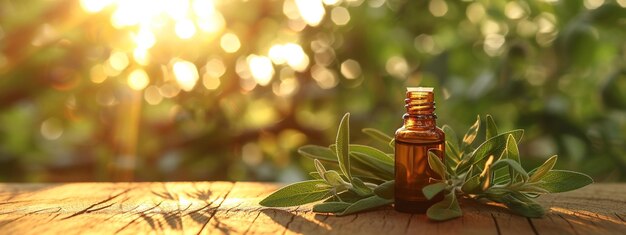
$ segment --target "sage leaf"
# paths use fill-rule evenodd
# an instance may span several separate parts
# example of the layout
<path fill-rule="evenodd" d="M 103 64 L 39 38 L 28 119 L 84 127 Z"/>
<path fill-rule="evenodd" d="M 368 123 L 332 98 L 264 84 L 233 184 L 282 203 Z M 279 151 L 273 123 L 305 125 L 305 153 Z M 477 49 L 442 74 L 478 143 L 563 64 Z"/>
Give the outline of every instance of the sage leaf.
<path fill-rule="evenodd" d="M 449 126 L 447 125 L 443 125 L 442 128 L 445 134 L 445 141 L 451 145 L 456 149 L 458 150 L 459 148 L 459 140 L 457 136 L 455 131 Z"/>
<path fill-rule="evenodd" d="M 352 181 L 352 184 L 353 188 L 358 195 L 363 196 L 367 196 L 372 194 L 373 192 L 373 190 L 366 186 L 364 182 L 360 179 L 355 177 L 353 177 L 351 183 Z"/>
<path fill-rule="evenodd" d="M 473 142 L 477 136 L 480 125 L 480 116 L 477 116 L 477 120 L 475 122 L 468 130 L 464 136 L 462 141 L 462 145 L 461 149 L 464 150 L 473 143 Z"/>
<path fill-rule="evenodd" d="M 351 164 L 351 173 L 353 177 L 357 177 L 371 179 L 381 181 L 385 181 L 394 178 L 393 173 L 391 176 L 387 174 L 383 173 L 376 169 L 357 161 L 353 161 Z M 325 165 L 329 167 L 337 169 L 339 166 L 338 162 L 328 162 L 324 161 Z"/>
<path fill-rule="evenodd" d="M 505 151 L 508 154 L 504 155 L 507 156 L 508 159 L 512 159 L 519 163 L 521 163 L 519 156 L 519 151 L 517 145 L 518 142 L 513 135 L 514 134 L 509 134 L 507 137 L 507 139 Z"/>
<path fill-rule="evenodd" d="M 324 178 L 328 184 L 335 187 L 340 186 L 348 185 L 350 183 L 345 182 L 341 176 L 340 177 L 339 173 L 333 170 L 329 170 L 329 171 L 324 172 Z"/>
<path fill-rule="evenodd" d="M 488 159 L 485 164 L 485 166 L 479 177 L 481 186 L 481 190 L 484 191 L 488 189 L 492 184 L 492 179 L 493 175 L 491 173 L 491 167 L 493 163 L 494 158 L 492 154 Z"/>
<path fill-rule="evenodd" d="M 536 194 L 537 197 L 539 195 L 537 194 L 541 194 L 550 193 L 547 190 L 535 185 L 531 184 L 525 184 L 518 188 L 519 193 L 520 192 L 522 192 L 526 194 Z"/>
<path fill-rule="evenodd" d="M 484 160 L 486 157 L 494 155 L 495 156 L 500 156 L 505 149 L 506 148 L 506 144 L 509 134 L 512 134 L 514 136 L 515 140 L 520 141 L 522 137 L 524 132 L 522 129 L 515 130 L 501 133 L 496 136 L 491 138 L 484 142 L 478 147 L 473 151 L 468 159 L 463 159 L 464 162 L 459 167 L 456 172 L 464 172 L 472 165 L 483 165 L 478 163 Z"/>
<path fill-rule="evenodd" d="M 429 218 L 436 221 L 443 221 L 455 218 L 462 216 L 462 212 L 459 205 L 454 192 L 452 192 L 445 195 L 444 200 L 440 201 L 429 208 L 426 213 Z"/>
<path fill-rule="evenodd" d="M 374 190 L 374 194 L 382 198 L 387 199 L 393 199 L 395 194 L 394 190 L 395 180 L 389 180 L 391 181 L 387 181 L 377 186 Z"/>
<path fill-rule="evenodd" d="M 542 177 L 542 179 L 536 185 L 552 193 L 564 192 L 574 190 L 585 186 L 593 183 L 593 179 L 585 174 L 571 171 L 561 170 L 551 170 Z"/>
<path fill-rule="evenodd" d="M 384 164 L 392 166 L 394 165 L 394 159 L 389 157 L 387 154 L 375 148 L 368 146 L 364 145 L 352 144 L 350 146 L 350 151 L 360 153 L 368 156 L 369 157 L 378 161 L 382 164 Z"/>
<path fill-rule="evenodd" d="M 313 172 L 309 172 L 309 175 L 314 179 L 323 179 L 317 171 Z"/>
<path fill-rule="evenodd" d="M 445 146 L 446 144 L 445 151 L 445 160 L 444 162 L 449 173 L 450 172 L 455 172 L 456 168 L 457 167 L 461 160 L 461 155 L 458 151 L 450 142 L 446 141 Z"/>
<path fill-rule="evenodd" d="M 323 202 L 313 206 L 312 211 L 318 213 L 339 213 L 343 211 L 351 205 L 353 205 L 351 203 L 343 202 Z"/>
<path fill-rule="evenodd" d="M 386 134 L 381 131 L 374 128 L 365 128 L 361 131 L 373 139 L 380 142 L 381 143 L 386 145 L 386 144 L 390 143 L 393 139 L 392 137 Z"/>
<path fill-rule="evenodd" d="M 442 191 L 448 186 L 447 184 L 442 182 L 438 182 L 438 183 L 431 184 L 426 186 L 422 188 L 422 192 L 427 199 L 429 200 Z"/>
<path fill-rule="evenodd" d="M 393 203 L 393 200 L 387 199 L 382 198 L 375 195 L 368 197 L 360 200 L 354 203 L 347 208 L 342 212 L 337 214 L 338 216 L 342 216 L 351 214 L 363 211 L 369 210 Z"/>
<path fill-rule="evenodd" d="M 314 159 L 314 165 L 319 176 L 323 178 L 325 180 L 327 180 L 325 176 L 326 172 L 326 170 L 324 166 L 322 164 L 318 159 Z"/>
<path fill-rule="evenodd" d="M 498 133 L 497 127 L 491 115 L 486 115 L 486 139 L 489 139 L 497 135 Z"/>
<path fill-rule="evenodd" d="M 510 194 L 506 195 L 502 201 L 505 205 L 505 206 L 511 210 L 515 213 L 526 217 L 535 218 L 541 217 L 546 213 L 543 207 L 533 200 L 518 192 L 511 192 Z"/>
<path fill-rule="evenodd" d="M 357 162 L 361 163 L 370 167 L 370 169 L 374 169 L 375 172 L 381 174 L 388 176 L 392 178 L 393 178 L 394 174 L 394 167 L 393 165 L 383 164 L 379 161 L 370 157 L 367 155 L 355 152 L 352 152 L 350 155 L 354 161 L 353 164 Z"/>
<path fill-rule="evenodd" d="M 303 156 L 308 157 L 312 159 L 318 159 L 331 162 L 336 162 L 338 161 L 337 157 L 333 151 L 326 147 L 314 145 L 306 145 L 299 148 L 298 149 L 298 153 L 302 155 Z"/>
<path fill-rule="evenodd" d="M 510 202 L 506 201 L 508 202 L 504 202 L 505 206 L 509 209 L 513 211 L 515 213 L 525 217 L 534 218 L 538 218 L 542 217 L 545 213 L 545 212 L 544 208 L 540 205 L 536 203 L 528 203 Z"/>
<path fill-rule="evenodd" d="M 283 207 L 296 206 L 322 200 L 331 196 L 329 192 L 332 187 L 323 180 L 309 180 L 295 183 L 282 187 L 258 203 L 261 205 L 267 207 Z"/>
<path fill-rule="evenodd" d="M 517 146 L 517 142 L 512 134 L 509 134 L 507 138 L 506 146 L 505 150 L 501 153 L 500 159 L 511 159 L 519 164 L 520 160 L 519 155 L 519 151 Z M 511 169 L 515 166 L 508 165 L 509 182 L 514 182 L 518 176 L 517 172 L 521 173 L 520 168 L 523 172 L 522 178 L 525 182 L 528 178 L 528 174 L 522 169 L 520 164 L 519 169 Z M 501 180 L 501 177 L 507 174 L 507 167 L 499 167 L 494 165 L 493 169 L 494 169 L 494 181 L 495 183 L 497 178 L 497 182 L 506 181 L 506 178 Z"/>
<path fill-rule="evenodd" d="M 442 161 L 440 160 L 439 156 L 434 153 L 430 150 L 428 153 L 428 162 L 431 169 L 441 177 L 441 179 L 447 179 L 446 168 Z"/>
<path fill-rule="evenodd" d="M 555 165 L 558 158 L 556 154 L 547 160 L 540 166 L 534 170 L 533 170 L 531 175 L 528 181 L 531 182 L 536 182 L 538 181 L 550 171 L 554 166 Z"/>
<path fill-rule="evenodd" d="M 493 163 L 491 167 L 493 169 L 498 169 L 498 167 L 504 166 L 508 166 L 509 168 L 509 173 L 510 171 L 513 175 L 512 171 L 513 172 L 517 173 L 515 174 L 521 176 L 523 181 L 525 181 L 529 178 L 527 173 L 522 167 L 519 163 L 511 159 L 500 159 Z M 514 177 L 511 177 L 511 180 L 514 180 Z"/>
<path fill-rule="evenodd" d="M 349 152 L 350 154 L 349 141 L 349 121 L 350 113 L 346 113 L 343 117 L 340 123 L 336 139 L 336 144 L 337 148 L 336 150 L 340 168 L 344 175 L 348 177 L 351 181 L 352 177 L 350 170 L 351 169 L 350 164 L 350 157 Z"/>
<path fill-rule="evenodd" d="M 464 182 L 461 189 L 464 193 L 469 194 L 476 194 L 482 192 L 481 190 L 481 186 L 480 175 L 479 176 L 478 174 L 471 177 Z"/>
<path fill-rule="evenodd" d="M 354 192 L 349 190 L 348 190 L 337 194 L 336 195 L 325 200 L 324 202 L 342 202 L 353 203 L 364 198 L 363 196 L 360 196 Z"/>

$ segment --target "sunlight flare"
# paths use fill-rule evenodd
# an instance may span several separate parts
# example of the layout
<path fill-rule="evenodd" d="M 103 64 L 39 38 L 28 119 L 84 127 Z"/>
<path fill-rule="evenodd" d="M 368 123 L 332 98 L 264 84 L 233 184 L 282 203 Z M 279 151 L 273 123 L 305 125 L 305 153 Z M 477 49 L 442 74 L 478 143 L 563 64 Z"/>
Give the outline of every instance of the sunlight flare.
<path fill-rule="evenodd" d="M 173 71 L 177 82 L 182 89 L 186 91 L 191 91 L 194 87 L 199 78 L 199 75 L 196 66 L 192 63 L 188 61 L 181 60 L 174 63 L 173 67 Z"/>

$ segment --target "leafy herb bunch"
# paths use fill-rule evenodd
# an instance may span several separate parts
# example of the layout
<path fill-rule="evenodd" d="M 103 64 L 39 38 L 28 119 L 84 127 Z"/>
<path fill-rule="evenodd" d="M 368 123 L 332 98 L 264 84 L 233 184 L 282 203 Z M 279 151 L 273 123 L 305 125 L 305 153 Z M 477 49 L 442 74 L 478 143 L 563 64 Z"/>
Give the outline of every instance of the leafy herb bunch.
<path fill-rule="evenodd" d="M 501 203 L 513 212 L 526 217 L 541 217 L 546 211 L 533 199 L 543 194 L 569 191 L 589 185 L 594 181 L 585 174 L 569 171 L 552 169 L 557 160 L 557 156 L 552 156 L 539 167 L 529 172 L 522 168 L 517 145 L 523 136 L 522 129 L 503 132 L 499 132 L 491 116 L 486 115 L 486 137 L 484 142 L 475 145 L 481 122 L 480 115 L 461 140 L 449 126 L 442 126 L 446 136 L 445 161 L 441 161 L 434 153 L 429 152 L 428 164 L 442 179 L 434 179 L 433 183 L 423 188 L 422 193 L 429 199 L 440 193 L 444 193 L 444 199 L 427 209 L 427 216 L 433 220 L 442 221 L 462 216 L 462 212 L 457 199 L 460 197 Z M 287 185 L 261 200 L 260 205 L 268 207 L 283 207 L 296 206 L 314 202 L 320 202 L 313 206 L 313 211 L 320 213 L 331 213 L 339 216 L 351 214 L 383 206 L 392 204 L 394 199 L 394 154 L 385 151 L 393 152 L 394 148 L 393 138 L 376 129 L 368 128 L 362 129 L 363 133 L 384 144 L 386 149 L 382 150 L 369 146 L 349 143 L 349 113 L 346 113 L 340 123 L 335 143 L 328 147 L 309 145 L 299 148 L 298 153 L 314 160 L 316 171 L 309 174 L 315 179 Z M 327 167 L 340 170 L 328 170 Z"/>

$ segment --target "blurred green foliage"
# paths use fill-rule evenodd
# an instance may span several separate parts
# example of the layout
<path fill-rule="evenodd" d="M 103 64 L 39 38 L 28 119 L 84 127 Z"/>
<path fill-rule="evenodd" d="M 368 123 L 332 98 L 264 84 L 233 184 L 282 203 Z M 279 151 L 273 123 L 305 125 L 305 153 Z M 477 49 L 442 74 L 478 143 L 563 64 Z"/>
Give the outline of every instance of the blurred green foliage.
<path fill-rule="evenodd" d="M 558 168 L 576 170 L 592 175 L 596 181 L 626 181 L 626 2 L 622 0 L 515 1 L 493 0 L 462 1 L 354 0 L 325 5 L 326 13 L 321 23 L 314 27 L 286 16 L 295 2 L 288 0 L 215 1 L 225 21 L 225 29 L 212 35 L 200 34 L 188 40 L 176 39 L 172 30 L 156 33 L 156 45 L 150 50 L 151 60 L 146 66 L 131 60 L 127 68 L 100 81 L 94 75 L 93 68 L 106 62 L 116 50 L 134 56 L 128 34 L 137 28 L 114 28 L 109 19 L 115 8 L 107 8 L 95 14 L 88 14 L 81 9 L 79 1 L 28 1 L 4 0 L 0 3 L 0 181 L 219 180 L 295 181 L 304 178 L 314 167 L 294 151 L 305 143 L 323 145 L 332 144 L 339 119 L 344 112 L 352 112 L 352 143 L 367 143 L 359 129 L 372 126 L 392 134 L 402 123 L 404 91 L 406 86 L 432 86 L 436 88 L 438 125 L 447 124 L 458 130 L 466 129 L 478 114 L 492 114 L 501 130 L 521 128 L 526 130 L 520 149 L 525 167 L 535 167 L 553 154 L 560 155 Z M 299 72 L 275 63 L 273 79 L 265 86 L 255 83 L 241 66 L 250 54 L 266 55 L 274 43 L 297 42 L 311 61 L 304 71 Z M 200 79 L 192 91 L 180 91 L 168 98 L 164 91 L 172 82 L 168 78 L 173 57 L 191 61 L 199 69 Z M 150 77 L 150 85 L 144 91 L 135 91 L 129 88 L 126 80 L 131 70 L 142 67 Z M 216 58 L 226 66 L 218 84 L 208 85 L 204 75 L 210 68 L 206 62 Z M 236 53 L 225 53 L 218 36 L 230 31 L 239 36 L 241 47 Z M 345 16 L 339 8 L 349 10 L 349 19 L 344 26 Z M 121 171 L 131 172 L 132 177 L 119 177 Z M 161 95 L 151 96 L 148 89 Z"/>

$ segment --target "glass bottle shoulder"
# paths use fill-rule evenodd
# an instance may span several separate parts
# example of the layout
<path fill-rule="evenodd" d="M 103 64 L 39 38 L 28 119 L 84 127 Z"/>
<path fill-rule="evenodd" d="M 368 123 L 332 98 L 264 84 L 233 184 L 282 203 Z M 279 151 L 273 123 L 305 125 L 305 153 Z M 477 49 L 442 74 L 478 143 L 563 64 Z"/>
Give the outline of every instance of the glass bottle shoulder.
<path fill-rule="evenodd" d="M 409 143 L 436 143 L 445 141 L 445 135 L 442 129 L 438 127 L 424 128 L 408 128 L 405 126 L 400 127 L 395 133 L 395 137 L 396 141 L 404 142 Z"/>

